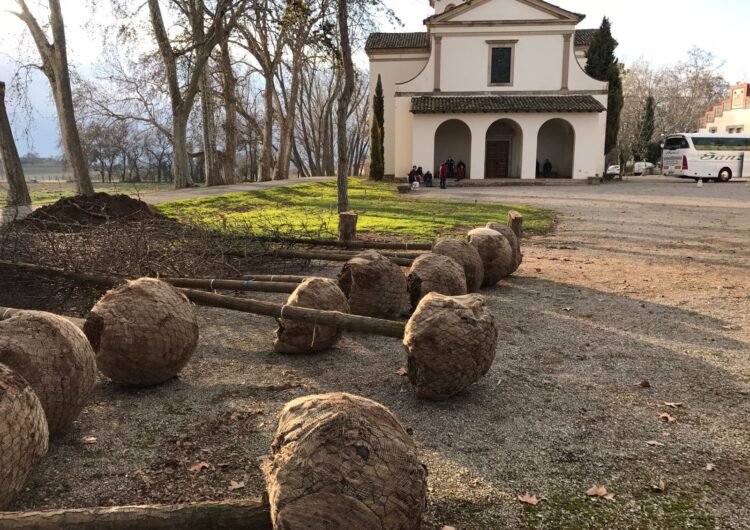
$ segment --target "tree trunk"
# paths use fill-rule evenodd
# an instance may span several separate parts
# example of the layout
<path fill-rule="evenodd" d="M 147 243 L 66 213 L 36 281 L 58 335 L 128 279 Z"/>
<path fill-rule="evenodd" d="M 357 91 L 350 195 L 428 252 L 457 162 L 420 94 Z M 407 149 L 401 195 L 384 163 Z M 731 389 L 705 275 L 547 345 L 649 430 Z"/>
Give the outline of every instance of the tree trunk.
<path fill-rule="evenodd" d="M 0 81 L 0 157 L 3 163 L 9 186 L 9 189 L 6 203 L 8 207 L 16 207 L 29 206 L 31 201 L 23 170 L 13 136 L 5 104 L 5 83 Z"/>
<path fill-rule="evenodd" d="M 344 85 L 338 101 L 337 118 L 337 138 L 338 160 L 337 178 L 338 196 L 338 213 L 348 212 L 349 208 L 348 195 L 348 167 L 349 169 L 347 142 L 347 117 L 354 87 L 354 70 L 349 32 L 348 15 L 348 0 L 338 0 L 338 21 L 341 46 L 341 56 L 344 73 Z"/>
<path fill-rule="evenodd" d="M 217 154 L 216 129 L 214 113 L 213 95 L 210 70 L 207 65 L 202 75 L 201 82 L 201 106 L 203 121 L 204 167 L 205 181 L 207 186 L 223 185 L 217 161 Z"/>
<path fill-rule="evenodd" d="M 232 66 L 231 57 L 229 49 L 228 36 L 225 36 L 222 41 L 221 48 L 221 66 L 223 78 L 223 93 L 225 105 L 225 143 L 223 163 L 223 168 L 224 180 L 226 184 L 235 184 L 237 180 L 236 172 L 238 131 L 236 86 L 237 82 Z"/>
<path fill-rule="evenodd" d="M 356 234 L 358 215 L 354 212 L 344 212 L 339 214 L 339 240 L 345 242 L 355 241 L 356 237 Z"/>
<path fill-rule="evenodd" d="M 273 72 L 265 72 L 266 80 L 266 86 L 264 90 L 264 123 L 263 148 L 261 160 L 260 177 L 260 181 L 268 181 L 272 180 L 273 174 L 273 136 L 274 114 L 274 100 Z"/>
<path fill-rule="evenodd" d="M 174 187 L 178 189 L 189 187 L 192 183 L 191 170 L 187 142 L 187 125 L 188 117 L 183 115 L 181 111 L 176 110 L 172 112 L 174 116 L 173 132 L 174 158 L 173 165 Z"/>

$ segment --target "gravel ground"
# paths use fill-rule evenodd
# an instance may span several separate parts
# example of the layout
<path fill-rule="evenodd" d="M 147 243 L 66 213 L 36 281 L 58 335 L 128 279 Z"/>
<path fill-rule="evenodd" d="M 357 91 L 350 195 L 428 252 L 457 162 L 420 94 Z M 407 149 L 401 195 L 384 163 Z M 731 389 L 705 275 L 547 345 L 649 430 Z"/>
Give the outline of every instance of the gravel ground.
<path fill-rule="evenodd" d="M 274 324 L 270 319 L 200 307 L 201 341 L 195 357 L 179 379 L 153 390 L 122 390 L 103 380 L 73 431 L 53 444 L 13 508 L 18 510 L 136 503 L 173 502 L 257 496 L 264 490 L 257 459 L 268 452 L 279 411 L 288 400 L 311 393 L 347 390 L 385 403 L 413 433 L 429 471 L 429 511 L 424 528 L 493 529 L 542 528 L 680 529 L 687 528 L 750 529 L 750 435 L 748 428 L 750 385 L 750 187 L 744 184 L 711 185 L 698 189 L 693 184 L 643 181 L 603 186 L 448 190 L 444 196 L 473 202 L 480 199 L 548 207 L 561 213 L 554 233 L 524 241 L 525 261 L 516 276 L 484 293 L 502 331 L 496 361 L 489 375 L 463 395 L 445 403 L 416 400 L 407 380 L 396 373 L 406 362 L 400 341 L 349 333 L 331 352 L 311 357 L 279 356 L 271 348 Z M 586 491 L 596 483 L 616 495 L 612 501 L 587 498 Z M 537 507 L 523 505 L 516 497 L 527 492 L 544 499 Z M 335 269 L 320 267 L 314 273 L 334 276 Z M 230 481 L 244 482 L 244 488 L 229 491 Z M 661 413 L 669 413 L 675 422 L 662 420 Z M 652 488 L 663 481 L 664 492 Z"/>

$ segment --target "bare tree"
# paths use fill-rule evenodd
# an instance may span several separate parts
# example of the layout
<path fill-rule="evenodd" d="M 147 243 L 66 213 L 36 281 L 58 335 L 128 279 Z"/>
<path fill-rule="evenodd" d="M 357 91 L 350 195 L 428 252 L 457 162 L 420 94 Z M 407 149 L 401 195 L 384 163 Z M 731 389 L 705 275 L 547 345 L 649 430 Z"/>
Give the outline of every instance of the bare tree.
<path fill-rule="evenodd" d="M 349 29 L 349 7 L 348 0 L 338 0 L 337 20 L 338 20 L 340 44 L 340 58 L 344 74 L 344 85 L 338 99 L 337 118 L 337 137 L 338 157 L 337 178 L 338 200 L 338 213 L 349 211 L 348 186 L 348 178 L 349 162 L 347 144 L 347 118 L 354 88 L 354 67 L 353 63 Z"/>
<path fill-rule="evenodd" d="M 0 81 L 0 157 L 3 163 L 9 186 L 9 190 L 6 201 L 7 206 L 14 207 L 27 206 L 31 204 L 31 200 L 21 163 L 10 125 L 5 103 L 5 83 Z"/>
<path fill-rule="evenodd" d="M 92 195 L 94 191 L 76 123 L 67 53 L 67 47 L 63 17 L 59 0 L 49 0 L 49 24 L 52 36 L 51 43 L 42 27 L 29 9 L 25 0 L 15 0 L 21 12 L 11 12 L 27 25 L 42 61 L 41 69 L 49 81 L 51 87 L 59 121 L 62 143 L 66 160 L 71 166 L 76 180 L 77 190 L 80 194 Z"/>

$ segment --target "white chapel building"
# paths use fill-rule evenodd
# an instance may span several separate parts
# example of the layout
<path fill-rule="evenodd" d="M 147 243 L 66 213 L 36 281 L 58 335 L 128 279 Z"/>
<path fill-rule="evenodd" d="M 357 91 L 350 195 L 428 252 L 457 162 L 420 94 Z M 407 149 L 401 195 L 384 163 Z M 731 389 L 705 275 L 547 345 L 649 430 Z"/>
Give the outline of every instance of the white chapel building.
<path fill-rule="evenodd" d="M 436 173 L 441 163 L 450 157 L 465 164 L 470 179 L 538 178 L 547 159 L 552 167 L 550 177 L 581 179 L 603 175 L 608 84 L 588 77 L 584 70 L 586 51 L 593 34 L 591 30 L 576 31 L 576 27 L 585 17 L 540 0 L 429 0 L 436 13 L 425 21 L 426 33 L 373 33 L 368 39 L 366 49 L 370 62 L 370 89 L 373 94 L 379 75 L 382 80 L 385 98 L 385 174 L 404 178 L 414 164 Z"/>

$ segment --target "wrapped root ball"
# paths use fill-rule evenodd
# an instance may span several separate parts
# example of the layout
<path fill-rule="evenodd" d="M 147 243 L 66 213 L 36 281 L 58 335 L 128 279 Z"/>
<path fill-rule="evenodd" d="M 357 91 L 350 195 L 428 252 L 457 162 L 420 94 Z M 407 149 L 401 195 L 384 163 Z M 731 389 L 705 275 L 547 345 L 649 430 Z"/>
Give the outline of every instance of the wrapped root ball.
<path fill-rule="evenodd" d="M 502 234 L 509 242 L 513 251 L 514 263 L 514 272 L 519 268 L 523 260 L 523 254 L 520 245 L 520 241 L 513 230 L 509 226 L 493 222 L 487 224 L 486 228 L 492 229 Z"/>
<path fill-rule="evenodd" d="M 48 446 L 48 429 L 43 408 L 34 391 L 22 377 L 4 365 L 0 364 L 0 510 L 6 509 L 24 485 L 35 464 L 46 454 Z"/>
<path fill-rule="evenodd" d="M 338 277 L 338 284 L 348 299 L 352 314 L 387 319 L 397 318 L 400 314 L 406 301 L 406 278 L 400 267 L 381 254 L 372 250 L 368 250 L 359 254 L 344 265 Z"/>
<path fill-rule="evenodd" d="M 437 241 L 434 246 L 432 252 L 438 254 L 451 258 L 463 267 L 466 279 L 467 288 L 467 292 L 471 293 L 478 292 L 481 287 L 484 277 L 484 266 L 481 257 L 478 252 L 468 241 L 454 239 L 442 238 Z"/>
<path fill-rule="evenodd" d="M 274 348 L 278 353 L 295 354 L 308 354 L 326 350 L 335 345 L 341 335 L 341 331 L 338 327 L 332 326 L 317 325 L 280 318 L 278 322 L 278 326 Z M 349 313 L 350 307 L 345 295 L 334 281 L 321 278 L 311 278 L 304 281 L 290 296 L 286 304 L 288 306 Z"/>
<path fill-rule="evenodd" d="M 513 250 L 507 239 L 497 231 L 486 228 L 478 228 L 468 233 L 469 241 L 477 250 L 482 259 L 484 266 L 484 279 L 482 287 L 491 287 L 495 285 L 502 279 L 507 277 L 513 272 L 515 263 L 513 254 Z"/>
<path fill-rule="evenodd" d="M 414 261 L 409 273 L 407 281 L 412 309 L 416 309 L 421 299 L 429 293 L 434 292 L 450 296 L 467 295 L 466 277 L 463 267 L 453 259 L 443 255 L 432 253 L 428 253 L 420 256 Z"/>
<path fill-rule="evenodd" d="M 63 433 L 69 428 L 87 402 L 94 388 L 97 374 L 95 355 L 88 340 L 81 330 L 66 319 L 49 313 L 26 311 L 17 314 L 7 320 L 0 322 L 0 361 L 25 379 L 37 395 L 45 412 L 50 434 Z"/>
<path fill-rule="evenodd" d="M 175 377 L 189 361 L 197 345 L 199 334 L 197 319 L 191 304 L 182 294 L 169 284 L 149 277 L 129 282 L 106 293 L 87 316 L 84 330 L 95 351 L 99 370 L 118 384 L 137 386 L 151 386 L 163 383 Z"/>
<path fill-rule="evenodd" d="M 262 466 L 268 491 L 274 528 L 315 530 L 322 529 L 340 530 L 363 529 L 419 530 L 426 503 L 426 471 L 419 461 L 414 442 L 390 411 L 378 403 L 361 397 L 340 393 L 302 397 L 287 404 L 281 414 L 270 456 Z"/>
<path fill-rule="evenodd" d="M 418 396 L 434 400 L 445 400 L 461 392 L 476 382 L 488 372 L 494 360 L 498 337 L 498 333 L 494 317 L 486 308 L 482 297 L 476 294 L 459 297 L 449 297 L 432 293 L 423 299 L 407 325 L 403 343 L 408 353 L 408 377 L 416 389 Z"/>

